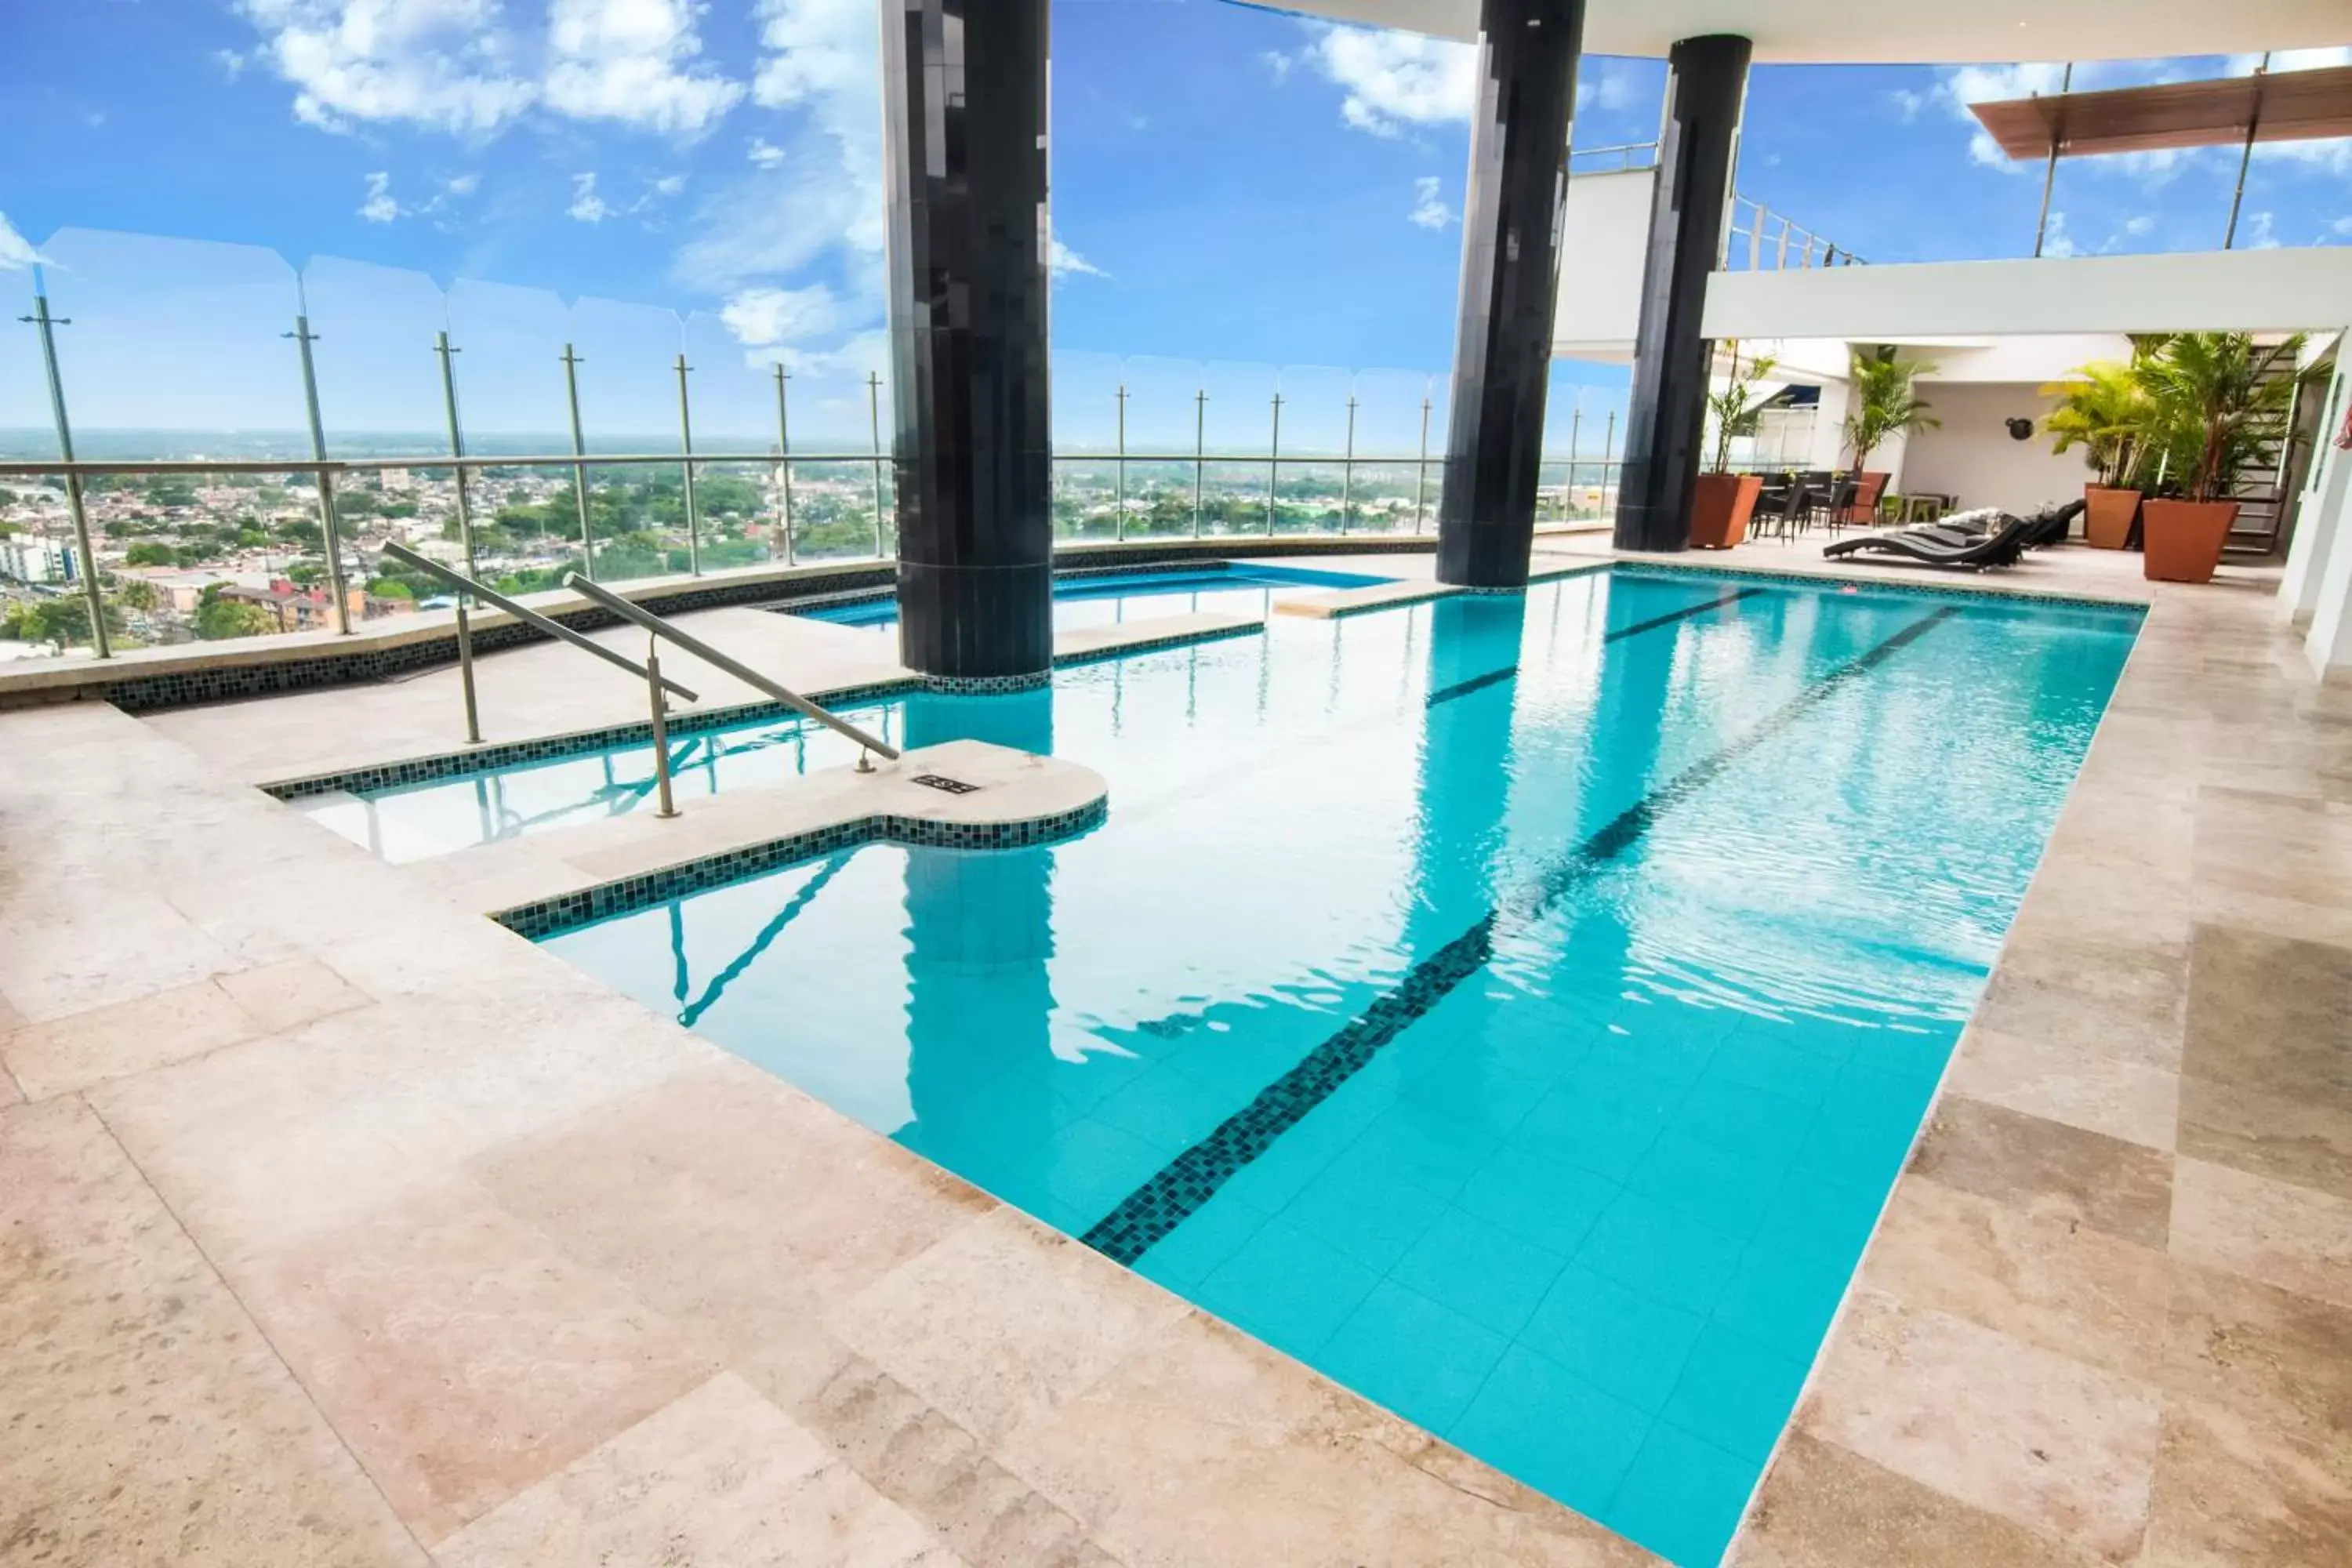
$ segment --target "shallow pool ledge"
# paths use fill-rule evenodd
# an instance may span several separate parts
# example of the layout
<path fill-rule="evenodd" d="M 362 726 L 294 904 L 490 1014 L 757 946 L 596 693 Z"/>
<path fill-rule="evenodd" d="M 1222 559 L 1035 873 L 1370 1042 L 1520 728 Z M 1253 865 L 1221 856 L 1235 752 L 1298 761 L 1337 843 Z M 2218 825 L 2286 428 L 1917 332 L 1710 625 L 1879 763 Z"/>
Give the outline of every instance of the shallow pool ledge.
<path fill-rule="evenodd" d="M 741 790 L 696 800 L 667 822 L 646 812 L 502 841 L 417 864 L 411 872 L 437 884 L 460 902 L 530 938 L 865 842 L 887 840 L 950 847 L 999 848 L 1045 843 L 1083 832 L 1102 821 L 1108 807 L 1108 784 L 1098 773 L 1075 763 L 968 739 L 908 751 L 863 774 L 849 764 L 821 770 L 773 787 Z"/>

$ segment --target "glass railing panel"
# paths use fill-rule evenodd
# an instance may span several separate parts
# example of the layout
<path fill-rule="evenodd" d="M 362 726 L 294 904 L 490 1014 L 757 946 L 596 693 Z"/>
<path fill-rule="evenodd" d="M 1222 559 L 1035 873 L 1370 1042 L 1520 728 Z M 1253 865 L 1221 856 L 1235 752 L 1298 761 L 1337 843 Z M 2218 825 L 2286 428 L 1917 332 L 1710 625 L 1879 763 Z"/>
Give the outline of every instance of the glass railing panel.
<path fill-rule="evenodd" d="M 586 297 L 574 302 L 570 315 L 584 443 L 591 453 L 646 455 L 681 452 L 680 395 L 677 363 L 682 349 L 681 322 L 670 310 Z M 591 500 L 599 546 L 598 576 L 619 578 L 689 572 L 695 560 L 686 509 L 684 467 L 667 462 L 602 466 L 597 490 L 608 499 L 608 511 L 619 531 L 608 534 Z M 609 570 L 604 552 L 613 552 Z"/>
<path fill-rule="evenodd" d="M 68 227 L 44 246 L 50 311 L 65 323 L 54 328 L 60 372 L 78 454 L 84 460 L 306 458 L 310 455 L 296 345 L 288 339 L 298 310 L 294 271 L 272 251 L 255 247 Z M 10 321 L 9 331 L 34 334 Z"/>
<path fill-rule="evenodd" d="M 1442 458 L 1445 431 L 1437 421 L 1436 389 L 1432 376 L 1426 372 L 1378 368 L 1357 373 L 1352 392 L 1357 403 L 1355 450 L 1359 458 L 1419 458 L 1424 450 Z"/>
<path fill-rule="evenodd" d="M 1200 363 L 1192 361 L 1149 356 L 1130 356 L 1124 362 L 1123 377 L 1127 392 L 1127 447 L 1130 453 L 1191 455 L 1196 448 L 1206 405 L 1198 396 L 1202 385 Z M 1191 480 L 1188 473 L 1185 482 L 1188 507 Z"/>
<path fill-rule="evenodd" d="M 718 462 L 698 465 L 697 505 L 700 524 L 702 563 L 706 571 L 752 565 L 783 558 L 781 528 L 780 468 L 774 463 L 763 460 L 752 462 Z"/>
<path fill-rule="evenodd" d="M 447 300 L 439 286 L 426 274 L 330 257 L 313 258 L 301 275 L 325 447 L 330 456 L 367 458 L 433 455 L 446 451 L 446 416 L 435 335 L 448 323 Z"/>
<path fill-rule="evenodd" d="M 1201 370 L 1201 390 L 1206 395 L 1202 408 L 1204 448 L 1213 456 L 1265 456 L 1274 449 L 1274 400 L 1279 384 L 1276 371 L 1271 364 L 1215 361 L 1205 363 Z M 1265 475 L 1260 471 L 1260 496 L 1263 502 Z"/>
<path fill-rule="evenodd" d="M 455 354 L 449 364 L 467 448 L 482 454 L 565 453 L 572 450 L 564 353 L 572 337 L 572 315 L 563 301 L 552 292 L 460 278 L 446 291 L 446 329 Z M 446 450 L 446 411 L 437 401 L 439 384 L 436 379 L 437 449 Z M 428 332 L 422 351 L 436 379 L 440 374 L 440 357 Z M 584 381 L 587 365 L 574 367 Z"/>
<path fill-rule="evenodd" d="M 875 467 L 869 458 L 845 460 L 797 460 L 790 464 L 795 559 L 802 562 L 874 558 L 876 554 Z M 889 498 L 886 473 L 883 496 L 886 506 Z"/>
<path fill-rule="evenodd" d="M 1282 395 L 1280 452 L 1283 457 L 1340 458 L 1348 453 L 1354 392 L 1354 373 L 1334 367 L 1312 365 L 1285 365 L 1278 371 L 1278 388 Z"/>
<path fill-rule="evenodd" d="M 1235 536 L 1262 535 L 1269 531 L 1270 519 L 1267 465 L 1262 460 L 1254 462 L 1210 459 L 1202 465 L 1202 536 Z"/>
<path fill-rule="evenodd" d="M 1349 532 L 1408 535 L 1433 529 L 1441 466 L 1433 459 L 1425 472 L 1417 461 L 1360 460 L 1354 466 L 1349 489 L 1347 523 Z"/>
<path fill-rule="evenodd" d="M 1056 458 L 1054 462 L 1053 515 L 1055 539 L 1065 542 L 1113 540 L 1118 536 L 1118 501 L 1120 480 L 1117 460 L 1097 455 Z"/>
<path fill-rule="evenodd" d="M 1339 533 L 1343 525 L 1343 502 L 1348 488 L 1347 467 L 1341 462 L 1285 462 L 1279 467 L 1274 531 L 1278 533 Z"/>
<path fill-rule="evenodd" d="M 780 364 L 789 372 L 789 351 L 779 344 L 748 344 L 722 314 L 698 311 L 684 318 L 680 337 L 690 366 L 688 382 L 696 450 L 772 455 L 780 441 L 775 373 Z M 764 335 L 772 324 L 745 323 L 755 336 Z"/>
<path fill-rule="evenodd" d="M 1117 356 L 1079 351 L 1055 351 L 1051 356 L 1052 428 L 1055 451 L 1073 457 L 1115 453 L 1119 447 L 1122 413 L 1123 363 Z"/>

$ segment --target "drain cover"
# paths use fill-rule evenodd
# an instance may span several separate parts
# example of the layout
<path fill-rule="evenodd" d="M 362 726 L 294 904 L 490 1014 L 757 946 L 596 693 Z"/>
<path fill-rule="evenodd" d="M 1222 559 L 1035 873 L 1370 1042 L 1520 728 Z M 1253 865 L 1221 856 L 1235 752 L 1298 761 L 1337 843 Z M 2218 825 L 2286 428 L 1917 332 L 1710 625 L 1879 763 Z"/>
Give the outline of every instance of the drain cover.
<path fill-rule="evenodd" d="M 975 792 L 980 786 L 940 775 L 929 773 L 915 776 L 912 783 L 958 795 Z"/>

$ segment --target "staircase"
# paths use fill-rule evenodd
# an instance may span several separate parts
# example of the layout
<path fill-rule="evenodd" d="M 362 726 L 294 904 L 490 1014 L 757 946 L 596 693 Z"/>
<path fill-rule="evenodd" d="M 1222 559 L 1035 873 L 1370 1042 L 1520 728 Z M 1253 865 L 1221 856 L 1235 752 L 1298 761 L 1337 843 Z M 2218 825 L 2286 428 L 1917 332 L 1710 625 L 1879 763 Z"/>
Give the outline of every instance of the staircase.
<path fill-rule="evenodd" d="M 2238 484 L 2227 499 L 2239 500 L 2240 510 L 2224 547 L 2225 557 L 2243 562 L 2283 555 L 2287 542 L 2286 530 L 2294 495 L 2301 485 L 2324 398 L 2307 381 L 2298 387 L 2283 437 L 2263 447 L 2257 461 L 2247 465 L 2240 473 Z M 2273 366 L 2265 381 L 2295 380 L 2297 368 L 2289 361 Z"/>

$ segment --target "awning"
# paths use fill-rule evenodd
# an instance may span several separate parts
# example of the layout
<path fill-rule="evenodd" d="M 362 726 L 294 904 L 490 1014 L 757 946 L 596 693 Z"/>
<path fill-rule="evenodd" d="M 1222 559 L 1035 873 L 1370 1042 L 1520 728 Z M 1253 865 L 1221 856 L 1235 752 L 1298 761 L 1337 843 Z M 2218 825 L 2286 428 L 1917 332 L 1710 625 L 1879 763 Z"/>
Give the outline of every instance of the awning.
<path fill-rule="evenodd" d="M 2014 159 L 2042 161 L 2056 149 L 2060 157 L 2242 143 L 2252 123 L 2257 142 L 2352 136 L 2352 66 L 1973 103 L 1969 107 L 2005 153 Z"/>

